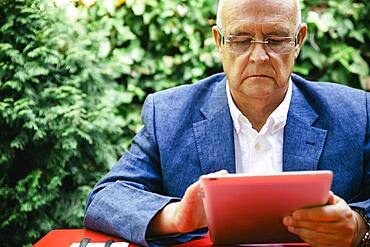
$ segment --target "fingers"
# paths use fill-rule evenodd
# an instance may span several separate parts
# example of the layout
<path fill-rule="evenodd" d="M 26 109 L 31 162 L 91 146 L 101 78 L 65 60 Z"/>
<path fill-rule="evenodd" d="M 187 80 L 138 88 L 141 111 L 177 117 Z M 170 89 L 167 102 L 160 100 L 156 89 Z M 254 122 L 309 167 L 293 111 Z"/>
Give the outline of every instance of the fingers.
<path fill-rule="evenodd" d="M 205 227 L 206 225 L 206 220 L 202 200 L 199 194 L 200 189 L 200 185 L 199 180 L 188 187 L 181 201 L 178 203 L 174 217 L 175 225 L 178 232 L 189 232 L 194 230 L 198 228 Z"/>
<path fill-rule="evenodd" d="M 189 186 L 186 191 L 183 198 L 185 200 L 189 203 L 195 202 L 201 200 L 200 191 L 200 182 L 199 180 Z M 226 175 L 228 174 L 227 170 L 223 170 L 225 169 L 212 173 L 208 174 L 209 175 Z"/>
<path fill-rule="evenodd" d="M 338 246 L 338 243 L 342 243 L 340 244 L 348 247 L 351 242 L 349 238 L 347 242 L 347 244 L 345 239 L 343 239 L 340 235 L 332 233 L 327 233 L 319 232 L 312 230 L 304 228 L 296 227 L 288 227 L 288 231 L 289 231 L 294 234 L 298 235 L 306 242 L 312 245 L 313 246 Z"/>
<path fill-rule="evenodd" d="M 174 215 L 174 219 L 176 227 L 178 232 L 187 232 L 203 227 L 207 226 L 207 224 L 204 210 L 202 198 L 200 192 L 200 181 L 198 180 L 189 186 L 186 190 L 184 195 L 182 199 L 176 206 L 176 210 Z M 226 170 L 221 170 L 214 173 L 210 173 L 213 175 L 217 175 L 228 174 Z"/>
<path fill-rule="evenodd" d="M 207 174 L 210 175 L 221 175 L 226 174 L 224 175 L 229 174 L 227 170 L 223 169 L 212 173 Z"/>
<path fill-rule="evenodd" d="M 183 195 L 183 200 L 193 200 L 198 198 L 199 196 L 200 187 L 200 183 L 199 180 L 189 186 L 186 190 L 184 196 Z"/>
<path fill-rule="evenodd" d="M 331 234 L 334 234 L 341 230 L 345 228 L 345 226 L 343 222 L 326 222 L 308 221 L 304 221 L 294 220 L 293 217 L 289 216 L 288 217 L 284 217 L 283 222 L 284 225 L 290 227 L 299 228 L 303 228 L 319 232 Z"/>
<path fill-rule="evenodd" d="M 339 221 L 345 219 L 352 218 L 352 212 L 347 204 L 342 199 L 338 200 L 334 197 L 334 203 L 336 204 L 301 209 L 294 211 L 292 215 L 295 220 L 299 220 L 314 221 L 324 222 Z"/>
<path fill-rule="evenodd" d="M 327 204 L 330 205 L 334 205 L 335 203 L 334 194 L 331 190 L 329 193 L 329 196 Z"/>
<path fill-rule="evenodd" d="M 353 214 L 351 209 L 345 201 L 332 193 L 329 196 L 327 205 L 309 208 L 300 209 L 293 212 L 291 216 L 284 217 L 283 223 L 291 233 L 298 235 L 306 242 L 313 246 L 350 246 L 353 240 L 356 227 Z"/>
<path fill-rule="evenodd" d="M 324 206 L 311 208 L 301 209 L 294 211 L 292 215 L 295 220 L 320 221 L 328 221 L 328 222 L 332 221 L 336 221 L 338 218 L 338 212 L 336 211 L 334 206 L 330 205 L 331 206 Z"/>

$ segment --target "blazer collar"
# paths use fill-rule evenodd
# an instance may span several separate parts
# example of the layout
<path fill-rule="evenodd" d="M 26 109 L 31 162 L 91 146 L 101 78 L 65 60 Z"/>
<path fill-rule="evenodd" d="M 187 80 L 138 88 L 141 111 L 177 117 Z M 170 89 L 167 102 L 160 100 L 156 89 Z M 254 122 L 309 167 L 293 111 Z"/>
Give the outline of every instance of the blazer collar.
<path fill-rule="evenodd" d="M 226 86 L 227 80 L 225 75 L 221 81 L 215 81 L 216 85 L 213 89 L 213 91 L 210 96 L 209 100 L 207 100 L 205 104 L 200 110 L 204 116 L 208 119 L 212 119 L 216 117 L 218 118 L 221 116 L 218 114 L 226 109 L 229 110 L 226 91 Z"/>
<path fill-rule="evenodd" d="M 232 121 L 227 100 L 226 89 L 226 76 L 220 81 L 216 81 L 213 83 L 217 83 L 205 105 L 200 110 L 206 119 L 193 123 L 193 127 L 199 158 L 201 165 L 203 174 L 206 174 L 220 170 L 225 169 L 230 173 L 235 173 L 235 162 L 234 141 Z"/>

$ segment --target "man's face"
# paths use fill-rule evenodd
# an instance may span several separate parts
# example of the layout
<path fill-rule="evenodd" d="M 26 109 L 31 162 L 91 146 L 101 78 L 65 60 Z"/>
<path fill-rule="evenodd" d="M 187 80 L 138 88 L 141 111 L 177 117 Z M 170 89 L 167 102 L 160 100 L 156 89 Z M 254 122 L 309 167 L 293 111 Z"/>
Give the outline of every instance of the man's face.
<path fill-rule="evenodd" d="M 291 49 L 282 53 L 278 52 L 274 52 L 267 48 L 265 44 L 252 44 L 248 51 L 242 52 L 234 49 L 230 43 L 221 44 L 220 36 L 215 27 L 213 32 L 221 57 L 225 73 L 229 81 L 230 89 L 234 98 L 252 98 L 265 100 L 272 97 L 281 97 L 287 90 L 289 78 L 293 69 L 295 57 L 299 53 L 306 30 L 306 26 L 303 26 L 303 30 L 299 44 L 292 45 Z M 249 36 L 254 40 L 261 41 L 265 39 L 280 37 L 294 37 L 299 23 L 296 23 L 296 10 L 292 5 L 295 0 L 289 1 L 267 0 L 268 1 L 252 0 L 230 0 L 225 1 L 223 11 L 221 17 L 221 30 L 224 36 L 232 35 L 243 36 Z"/>

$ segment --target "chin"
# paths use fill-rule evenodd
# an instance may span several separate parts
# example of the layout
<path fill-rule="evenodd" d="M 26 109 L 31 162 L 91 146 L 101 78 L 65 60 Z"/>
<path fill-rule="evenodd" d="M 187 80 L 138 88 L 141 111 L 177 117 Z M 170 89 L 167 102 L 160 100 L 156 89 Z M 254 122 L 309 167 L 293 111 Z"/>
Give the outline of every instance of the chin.
<path fill-rule="evenodd" d="M 253 78 L 249 77 L 243 81 L 241 89 L 246 96 L 255 98 L 259 98 L 263 99 L 270 96 L 274 94 L 277 90 L 275 80 L 269 77 L 264 77 L 260 78 L 254 77 Z"/>
<path fill-rule="evenodd" d="M 249 83 L 276 83 L 276 80 L 273 78 L 269 76 L 265 76 L 261 75 L 262 76 L 253 76 L 247 77 L 243 80 L 246 81 Z"/>
<path fill-rule="evenodd" d="M 274 95 L 273 92 L 262 92 L 258 91 L 260 92 L 245 92 L 244 94 L 249 98 L 251 98 L 261 100 L 265 100 L 269 98 Z"/>

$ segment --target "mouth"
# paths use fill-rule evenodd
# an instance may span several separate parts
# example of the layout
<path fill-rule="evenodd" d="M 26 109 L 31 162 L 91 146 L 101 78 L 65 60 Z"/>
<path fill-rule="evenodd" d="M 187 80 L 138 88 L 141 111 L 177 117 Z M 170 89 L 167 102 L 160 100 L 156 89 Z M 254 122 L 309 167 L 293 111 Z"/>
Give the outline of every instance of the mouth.
<path fill-rule="evenodd" d="M 263 74 L 257 74 L 253 75 L 249 75 L 249 77 L 270 77 L 270 76 Z"/>
<path fill-rule="evenodd" d="M 246 78 L 255 78 L 260 77 L 271 78 L 271 76 L 265 75 L 251 75 Z"/>

